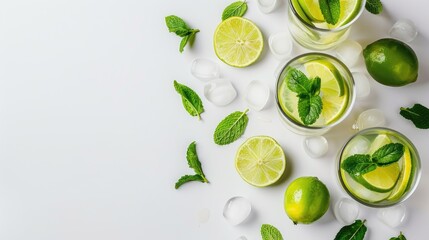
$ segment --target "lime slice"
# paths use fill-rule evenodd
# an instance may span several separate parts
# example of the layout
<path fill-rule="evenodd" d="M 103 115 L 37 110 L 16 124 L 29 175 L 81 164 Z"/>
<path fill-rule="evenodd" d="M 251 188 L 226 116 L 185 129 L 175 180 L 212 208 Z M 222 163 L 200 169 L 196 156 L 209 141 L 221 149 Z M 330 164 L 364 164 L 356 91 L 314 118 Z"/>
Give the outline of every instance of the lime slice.
<path fill-rule="evenodd" d="M 343 82 L 344 81 L 339 71 L 333 64 L 325 60 L 321 59 L 306 63 L 305 66 L 307 72 L 310 78 L 313 78 L 317 76 L 321 78 L 321 95 L 323 107 L 321 115 L 323 118 L 326 124 L 331 123 L 340 117 L 344 111 L 347 105 L 347 96 L 345 93 Z"/>
<path fill-rule="evenodd" d="M 406 146 L 405 148 L 404 155 L 402 160 L 403 164 L 403 168 L 398 181 L 396 185 L 388 199 L 391 200 L 396 200 L 400 198 L 404 193 L 407 189 L 410 180 L 412 175 L 412 164 L 411 155 L 409 150 Z"/>
<path fill-rule="evenodd" d="M 312 21 L 317 22 L 323 22 L 325 21 L 319 5 L 319 1 L 317 0 L 298 0 L 299 4 L 307 17 Z"/>
<path fill-rule="evenodd" d="M 270 185 L 279 180 L 285 170 L 286 160 L 284 153 L 281 147 L 273 138 L 265 136 L 256 136 L 248 139 L 239 147 L 235 159 L 235 167 L 240 176 L 248 183 L 258 187 L 262 187 Z"/>
<path fill-rule="evenodd" d="M 343 180 L 343 182 L 348 190 L 355 196 L 365 201 L 372 202 L 379 202 L 387 198 L 388 198 L 391 193 L 391 191 L 383 193 L 372 191 L 362 185 L 353 179 L 348 173 L 341 169 L 341 173 Z"/>
<path fill-rule="evenodd" d="M 300 4 L 299 4 L 298 0 L 294 0 L 290 1 L 292 2 L 293 7 L 298 15 L 306 22 L 311 25 L 313 25 L 310 19 L 309 19 L 305 13 L 302 9 Z"/>
<path fill-rule="evenodd" d="M 287 86 L 287 79 L 285 79 L 279 90 L 279 96 L 280 103 L 285 112 L 288 112 L 294 118 L 297 120 L 300 119 L 299 114 L 297 108 L 298 102 L 298 98 L 296 93 L 291 91 Z"/>
<path fill-rule="evenodd" d="M 385 134 L 379 134 L 374 140 L 371 145 L 369 150 L 369 154 L 371 154 L 371 155 L 376 151 L 383 146 L 392 142 L 390 138 Z"/>
<path fill-rule="evenodd" d="M 231 17 L 219 23 L 214 35 L 214 47 L 217 57 L 228 65 L 236 67 L 245 67 L 250 65 L 256 61 L 262 53 L 263 47 L 263 37 L 261 32 L 255 24 L 249 20 L 239 17 Z"/>
<path fill-rule="evenodd" d="M 333 29 L 334 29 L 347 24 L 353 20 L 359 13 L 361 9 L 362 2 L 361 1 L 363 0 L 340 0 L 340 14 L 338 22 L 334 25 L 332 25 L 328 24 L 328 28 Z"/>

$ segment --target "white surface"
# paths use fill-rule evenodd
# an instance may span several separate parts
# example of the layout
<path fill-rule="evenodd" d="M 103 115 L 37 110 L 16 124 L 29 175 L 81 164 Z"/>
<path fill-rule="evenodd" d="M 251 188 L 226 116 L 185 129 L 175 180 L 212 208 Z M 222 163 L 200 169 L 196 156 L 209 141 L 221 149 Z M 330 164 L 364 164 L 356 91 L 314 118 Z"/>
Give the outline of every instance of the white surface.
<path fill-rule="evenodd" d="M 411 44 L 420 59 L 420 79 L 412 85 L 390 89 L 371 80 L 372 91 L 368 99 L 358 102 L 353 113 L 347 121 L 326 135 L 330 145 L 330 151 L 322 159 L 312 159 L 306 156 L 302 147 L 303 137 L 292 134 L 279 122 L 273 103 L 263 112 L 249 112 L 250 121 L 244 136 L 232 144 L 223 147 L 213 144 L 212 135 L 218 122 L 231 112 L 245 109 L 244 96 L 245 86 L 252 80 L 266 81 L 274 94 L 275 80 L 273 74 L 279 64 L 267 49 L 258 63 L 244 69 L 236 69 L 225 65 L 216 58 L 212 45 L 212 35 L 221 18 L 222 11 L 231 1 L 182 0 L 178 1 L 114 0 L 105 1 L 95 0 L 3 0 L 0 6 L 0 239 L 10 240 L 125 239 L 235 239 L 244 234 L 249 240 L 260 239 L 260 224 L 269 223 L 277 227 L 287 239 L 332 239 L 341 227 L 330 210 L 321 220 L 311 225 L 293 225 L 283 211 L 283 194 L 289 182 L 299 176 L 310 175 L 319 177 L 329 187 L 333 203 L 344 195 L 337 183 L 334 170 L 336 152 L 352 133 L 351 126 L 357 113 L 369 108 L 383 109 L 388 119 L 387 126 L 403 132 L 416 144 L 422 158 L 423 174 L 419 188 L 406 203 L 410 216 L 408 222 L 398 229 L 389 229 L 378 220 L 375 211 L 362 207 L 360 217 L 367 219 L 368 230 L 367 239 L 376 240 L 397 236 L 400 230 L 410 239 L 423 239 L 428 215 L 429 180 L 426 174 L 429 130 L 420 130 L 398 115 L 400 106 L 410 106 L 417 101 L 429 107 L 427 93 L 429 89 L 427 4 L 419 0 L 384 0 L 385 12 L 379 16 L 364 13 L 353 29 L 351 37 L 363 46 L 382 37 L 387 37 L 389 28 L 397 19 L 408 18 L 415 21 L 420 34 Z M 278 140 L 287 155 L 288 167 L 284 181 L 272 187 L 256 188 L 245 183 L 236 172 L 233 163 L 236 148 L 248 137 L 261 134 L 271 136 Z M 200 122 L 185 112 L 173 87 L 173 80 L 189 85 L 203 97 L 203 83 L 191 76 L 190 63 L 196 57 L 210 58 L 221 65 L 221 76 L 232 80 L 239 93 L 239 98 L 225 108 L 217 107 L 204 99 L 205 111 Z M 265 36 L 287 30 L 286 4 L 284 0 L 275 11 L 268 15 L 260 12 L 254 0 L 250 0 L 246 16 L 259 26 Z M 188 183 L 178 190 L 174 190 L 174 183 L 182 174 L 191 173 L 185 160 L 186 147 L 196 140 L 198 153 L 210 184 Z M 222 209 L 227 199 L 238 194 L 251 200 L 254 211 L 247 222 L 234 228 L 222 218 Z M 167 31 L 163 17 L 174 14 L 185 19 L 189 25 L 200 29 L 192 49 L 186 47 L 183 55 L 178 52 L 180 39 Z M 204 224 L 198 220 L 202 210 L 209 218 Z M 362 58 L 357 66 L 363 71 Z M 296 48 L 294 55 L 303 51 Z"/>

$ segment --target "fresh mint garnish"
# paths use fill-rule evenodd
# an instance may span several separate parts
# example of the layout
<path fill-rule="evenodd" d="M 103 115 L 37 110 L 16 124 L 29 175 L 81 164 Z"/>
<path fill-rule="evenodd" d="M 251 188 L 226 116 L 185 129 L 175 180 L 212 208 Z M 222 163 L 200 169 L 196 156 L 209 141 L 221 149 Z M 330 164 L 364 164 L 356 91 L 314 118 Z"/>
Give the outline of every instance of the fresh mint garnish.
<path fill-rule="evenodd" d="M 298 101 L 298 110 L 299 116 L 302 121 L 305 125 L 310 125 L 314 123 L 319 117 L 323 108 L 321 97 L 318 95 L 320 94 L 321 80 L 319 77 L 314 77 L 316 78 L 310 80 L 304 73 L 299 70 L 294 68 L 290 68 L 287 74 L 287 87 L 293 92 L 297 93 Z"/>
<path fill-rule="evenodd" d="M 391 240 L 406 240 L 405 236 L 401 233 L 403 232 L 400 232 L 400 235 L 397 237 L 393 237 L 389 239 Z"/>
<path fill-rule="evenodd" d="M 222 14 L 222 21 L 234 16 L 242 17 L 245 13 L 247 10 L 247 5 L 246 1 L 237 1 L 227 6 L 224 10 Z"/>
<path fill-rule="evenodd" d="M 383 6 L 380 0 L 367 0 L 365 6 L 366 10 L 371 13 L 374 14 L 380 14 L 383 10 Z"/>
<path fill-rule="evenodd" d="M 268 224 L 263 224 L 261 227 L 261 232 L 262 240 L 283 240 L 283 238 L 279 230 L 273 226 Z"/>
<path fill-rule="evenodd" d="M 214 134 L 214 142 L 219 145 L 225 145 L 233 142 L 239 138 L 244 132 L 246 128 L 248 122 L 248 118 L 247 114 L 248 110 L 247 108 L 244 112 L 237 111 L 229 115 L 220 122 L 216 128 Z"/>
<path fill-rule="evenodd" d="M 410 108 L 401 107 L 400 110 L 400 115 L 409 120 L 411 120 L 416 127 L 422 129 L 429 129 L 429 109 L 424 106 L 420 104 L 414 104 L 414 106 Z"/>
<path fill-rule="evenodd" d="M 342 227 L 335 237 L 334 240 L 362 240 L 364 239 L 367 228 L 365 225 L 366 220 L 356 220 L 353 224 Z"/>
<path fill-rule="evenodd" d="M 324 18 L 327 23 L 334 25 L 338 22 L 340 14 L 340 0 L 319 0 L 319 5 Z"/>
<path fill-rule="evenodd" d="M 400 143 L 390 143 L 381 147 L 374 152 L 371 157 L 369 154 L 355 154 L 345 159 L 341 164 L 341 168 L 351 175 L 358 176 L 365 174 L 374 170 L 378 167 L 382 167 L 393 163 L 398 161 L 404 153 L 404 146 Z"/>
<path fill-rule="evenodd" d="M 199 29 L 192 29 L 189 27 L 187 25 L 184 21 L 184 20 L 179 17 L 172 15 L 165 17 L 165 21 L 167 26 L 169 30 L 169 32 L 173 32 L 177 35 L 181 37 L 182 37 L 182 39 L 180 43 L 179 50 L 182 54 L 184 48 L 188 42 L 192 42 L 194 38 L 196 33 L 199 32 Z"/>
<path fill-rule="evenodd" d="M 196 150 L 196 144 L 197 143 L 193 142 L 188 146 L 187 152 L 187 156 L 186 156 L 188 164 L 189 167 L 194 170 L 195 174 L 196 175 L 185 175 L 180 178 L 176 183 L 175 185 L 175 189 L 177 189 L 182 185 L 188 182 L 193 181 L 198 181 L 204 183 L 208 183 L 208 181 L 205 176 L 202 169 L 201 164 L 198 158 Z"/>
<path fill-rule="evenodd" d="M 186 111 L 192 116 L 198 116 L 198 119 L 201 119 L 200 115 L 204 110 L 202 102 L 200 98 L 197 93 L 196 93 L 190 88 L 184 85 L 179 83 L 175 80 L 174 83 L 174 87 L 177 92 L 181 95 L 182 99 L 182 103 Z"/>

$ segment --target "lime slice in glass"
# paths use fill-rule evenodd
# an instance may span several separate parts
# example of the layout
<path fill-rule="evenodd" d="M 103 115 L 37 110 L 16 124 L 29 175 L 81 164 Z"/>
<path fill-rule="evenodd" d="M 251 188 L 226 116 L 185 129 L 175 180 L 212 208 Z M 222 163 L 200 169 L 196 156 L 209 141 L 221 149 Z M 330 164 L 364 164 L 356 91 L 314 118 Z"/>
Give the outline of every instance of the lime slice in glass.
<path fill-rule="evenodd" d="M 334 25 L 328 24 L 328 28 L 333 29 L 343 26 L 347 24 L 353 20 L 359 13 L 361 9 L 362 1 L 363 0 L 340 0 L 340 14 L 338 22 Z"/>
<path fill-rule="evenodd" d="M 318 22 L 323 22 L 325 21 L 319 5 L 319 1 L 317 0 L 298 0 L 299 4 L 301 7 L 301 8 L 305 14 L 311 21 Z M 296 9 L 296 8 L 294 9 L 298 12 Z"/>
<path fill-rule="evenodd" d="M 411 179 L 413 170 L 413 166 L 411 156 L 409 149 L 406 146 L 405 149 L 402 161 L 403 163 L 403 167 L 397 183 L 391 194 L 388 199 L 391 200 L 396 200 L 400 198 L 404 194 L 407 189 L 408 188 L 410 179 Z"/>

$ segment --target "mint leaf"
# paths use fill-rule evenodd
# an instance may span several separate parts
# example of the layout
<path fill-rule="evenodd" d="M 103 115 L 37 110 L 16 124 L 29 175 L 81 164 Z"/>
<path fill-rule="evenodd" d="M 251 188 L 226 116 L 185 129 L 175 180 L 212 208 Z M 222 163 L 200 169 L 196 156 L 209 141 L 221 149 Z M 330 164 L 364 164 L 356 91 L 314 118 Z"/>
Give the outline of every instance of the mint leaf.
<path fill-rule="evenodd" d="M 195 173 L 201 176 L 205 183 L 209 181 L 206 179 L 202 169 L 201 164 L 198 158 L 196 150 L 196 144 L 194 140 L 188 147 L 187 152 L 187 156 L 186 156 L 188 163 L 189 167 L 193 169 Z"/>
<path fill-rule="evenodd" d="M 311 90 L 312 83 L 307 77 L 304 73 L 299 70 L 294 68 L 290 68 L 288 72 L 286 77 L 288 81 L 287 80 L 287 85 L 290 90 L 298 94 L 299 95 L 305 94 L 309 94 Z"/>
<path fill-rule="evenodd" d="M 341 164 L 341 168 L 351 175 L 358 176 L 359 176 L 372 171 L 376 169 L 377 165 L 377 164 L 371 161 L 371 159 L 370 155 L 366 154 L 357 154 L 350 156 L 344 160 Z"/>
<path fill-rule="evenodd" d="M 340 0 L 319 0 L 319 3 L 320 9 L 326 22 L 330 24 L 334 25 L 338 22 L 340 14 Z"/>
<path fill-rule="evenodd" d="M 169 30 L 169 32 L 173 32 L 177 35 L 181 37 L 182 37 L 182 39 L 179 46 L 179 52 L 182 53 L 187 43 L 192 41 L 194 38 L 196 33 L 199 32 L 199 29 L 192 29 L 188 27 L 184 20 L 179 17 L 172 15 L 165 17 L 165 21 L 167 26 Z"/>
<path fill-rule="evenodd" d="M 304 97 L 300 97 L 298 101 L 298 112 L 301 119 L 305 125 L 310 125 L 314 123 L 318 119 L 320 114 L 322 110 L 322 102 L 321 97 L 317 95 L 315 96 L 309 96 L 311 95 Z"/>
<path fill-rule="evenodd" d="M 379 0 L 367 0 L 365 6 L 366 10 L 371 13 L 374 14 L 379 14 L 383 11 L 383 7 L 381 1 Z"/>
<path fill-rule="evenodd" d="M 184 184 L 188 182 L 194 181 L 198 181 L 204 183 L 205 181 L 203 177 L 197 174 L 195 175 L 185 175 L 180 178 L 176 183 L 175 185 L 175 189 L 177 189 Z"/>
<path fill-rule="evenodd" d="M 360 221 L 362 220 L 356 220 L 353 224 L 342 227 L 335 237 L 334 240 L 363 240 L 366 232 L 367 231 L 367 227 L 365 225 L 366 220 Z"/>
<path fill-rule="evenodd" d="M 379 166 L 383 166 L 396 162 L 401 158 L 404 153 L 404 145 L 400 143 L 390 143 L 381 147 L 372 154 L 372 161 L 378 165 Z"/>
<path fill-rule="evenodd" d="M 273 226 L 268 224 L 264 224 L 261 226 L 261 230 L 262 240 L 283 240 L 283 238 L 279 230 Z"/>
<path fill-rule="evenodd" d="M 204 110 L 202 102 L 199 96 L 190 88 L 186 86 L 179 83 L 175 80 L 174 83 L 175 90 L 181 95 L 182 99 L 182 103 L 186 111 L 192 116 L 198 116 L 198 119 L 201 119 L 200 115 Z"/>
<path fill-rule="evenodd" d="M 315 77 L 312 82 L 311 88 L 310 90 L 310 94 L 314 96 L 320 94 L 321 82 L 321 81 L 320 77 Z"/>
<path fill-rule="evenodd" d="M 409 120 L 411 120 L 416 127 L 422 129 L 429 129 L 429 109 L 424 106 L 420 104 L 414 104 L 414 106 L 410 108 L 401 107 L 400 110 L 400 115 Z"/>
<path fill-rule="evenodd" d="M 220 122 L 216 128 L 214 134 L 214 142 L 219 145 L 225 145 L 233 142 L 239 138 L 244 132 L 246 128 L 248 122 L 248 118 L 246 114 L 248 111 L 247 109 L 243 112 L 237 111 L 229 115 Z"/>
<path fill-rule="evenodd" d="M 391 240 L 406 240 L 405 236 L 401 233 L 403 232 L 400 232 L 400 235 L 397 237 L 393 237 L 389 239 Z"/>
<path fill-rule="evenodd" d="M 247 10 L 247 5 L 246 1 L 237 1 L 227 6 L 224 10 L 222 14 L 222 21 L 234 16 L 242 17 L 245 13 Z"/>

